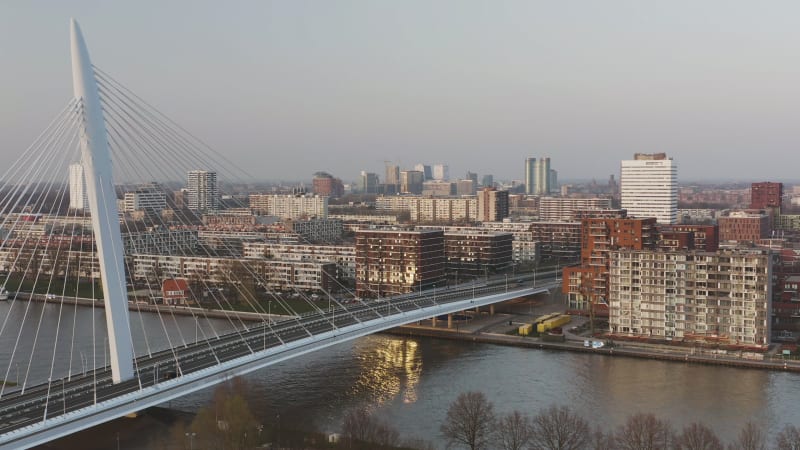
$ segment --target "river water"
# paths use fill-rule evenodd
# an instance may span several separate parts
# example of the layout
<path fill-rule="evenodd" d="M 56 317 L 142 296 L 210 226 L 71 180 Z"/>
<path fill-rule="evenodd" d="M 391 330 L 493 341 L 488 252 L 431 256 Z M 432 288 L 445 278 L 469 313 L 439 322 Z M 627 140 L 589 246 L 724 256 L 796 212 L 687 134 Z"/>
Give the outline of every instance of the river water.
<path fill-rule="evenodd" d="M 735 434 L 750 419 L 774 433 L 786 423 L 800 424 L 800 375 L 785 373 L 603 356 L 580 353 L 548 351 L 453 341 L 373 335 L 290 360 L 246 376 L 252 395 L 249 400 L 254 413 L 266 421 L 275 420 L 298 427 L 335 433 L 347 408 L 367 407 L 404 434 L 442 444 L 439 428 L 449 405 L 462 391 L 483 390 L 500 414 L 516 410 L 532 414 L 551 404 L 570 405 L 594 426 L 617 426 L 634 412 L 652 412 L 678 426 L 701 420 L 726 438 Z M 30 365 L 30 380 L 46 380 L 53 359 L 52 344 L 58 342 L 54 368 L 55 377 L 66 374 L 71 360 L 73 373 L 82 370 L 84 362 L 93 359 L 102 365 L 105 342 L 103 309 L 65 307 L 60 314 L 58 305 L 31 304 L 26 313 L 27 303 L 0 303 L 0 317 L 7 323 L 0 334 L 0 371 L 9 372 L 8 379 L 15 380 L 17 363 L 23 379 Z M 132 328 L 138 353 L 163 348 L 170 342 L 178 343 L 238 325 L 227 320 L 196 321 L 190 317 L 132 313 Z M 205 406 L 212 395 L 209 389 L 172 401 L 170 407 L 193 411 Z M 97 344 L 70 345 L 73 325 L 78 336 L 91 337 L 93 326 Z M 33 359 L 30 355 L 36 328 L 40 330 Z M 20 343 L 13 362 L 9 363 L 18 335 Z"/>

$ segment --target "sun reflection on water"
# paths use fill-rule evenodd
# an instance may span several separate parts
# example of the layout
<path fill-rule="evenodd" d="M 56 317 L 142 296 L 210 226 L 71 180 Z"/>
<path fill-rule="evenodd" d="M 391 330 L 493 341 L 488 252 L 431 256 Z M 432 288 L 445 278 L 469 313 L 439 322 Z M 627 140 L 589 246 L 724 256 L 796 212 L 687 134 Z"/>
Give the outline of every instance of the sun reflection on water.
<path fill-rule="evenodd" d="M 417 401 L 417 388 L 422 368 L 422 358 L 418 351 L 418 343 L 414 340 L 391 338 L 385 345 L 362 347 L 358 346 L 354 349 L 361 368 L 360 374 L 352 389 L 354 394 L 365 393 L 371 396 L 374 400 L 374 405 L 379 406 L 398 398 L 404 403 L 413 403 Z"/>

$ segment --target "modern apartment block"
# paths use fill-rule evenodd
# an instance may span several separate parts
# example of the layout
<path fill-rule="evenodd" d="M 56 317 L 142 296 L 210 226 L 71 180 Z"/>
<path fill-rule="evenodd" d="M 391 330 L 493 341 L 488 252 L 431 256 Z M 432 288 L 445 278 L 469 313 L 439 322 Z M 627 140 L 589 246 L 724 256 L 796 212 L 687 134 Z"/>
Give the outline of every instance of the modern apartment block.
<path fill-rule="evenodd" d="M 754 243 L 769 236 L 770 232 L 770 223 L 769 216 L 760 212 L 744 211 L 734 211 L 728 216 L 718 218 L 719 234 L 719 240 L 722 242 L 726 241 L 747 242 Z"/>
<path fill-rule="evenodd" d="M 783 190 L 783 184 L 781 183 L 769 182 L 751 183 L 751 199 L 750 208 L 753 209 L 780 208 L 782 204 Z"/>
<path fill-rule="evenodd" d="M 286 219 L 295 219 L 311 217 L 315 217 L 326 218 L 328 213 L 328 197 L 321 196 L 299 195 L 250 194 L 249 199 L 249 205 L 255 214 L 275 216 Z"/>
<path fill-rule="evenodd" d="M 691 239 L 691 244 L 686 243 L 692 249 L 713 252 L 717 251 L 719 247 L 719 228 L 715 225 L 671 225 L 659 227 L 659 232 L 661 235 L 660 241 L 665 241 L 664 236 L 672 236 L 672 239 L 678 239 L 681 234 L 685 235 L 687 239 Z M 673 244 L 672 249 L 677 250 L 683 247 Z M 665 249 L 671 245 L 662 245 L 660 242 L 659 246 Z"/>
<path fill-rule="evenodd" d="M 410 202 L 411 210 L 410 218 L 412 222 L 426 222 L 447 223 L 472 222 L 476 220 L 477 214 L 477 199 L 473 197 L 471 198 L 416 198 Z"/>
<path fill-rule="evenodd" d="M 337 269 L 335 264 L 310 261 L 262 260 L 206 257 L 192 257 L 138 254 L 132 257 L 133 278 L 141 280 L 162 280 L 166 278 L 183 278 L 213 283 L 259 283 L 269 290 L 276 291 L 288 290 L 317 291 L 323 290 L 330 291 L 337 287 L 334 279 Z"/>
<path fill-rule="evenodd" d="M 303 237 L 306 241 L 313 242 L 331 243 L 339 241 L 342 237 L 343 233 L 343 225 L 341 220 L 325 218 L 312 218 L 310 219 L 292 219 L 284 221 L 287 229 L 293 233 Z"/>
<path fill-rule="evenodd" d="M 220 196 L 217 183 L 217 173 L 212 171 L 198 170 L 187 171 L 187 205 L 190 210 L 198 212 L 207 212 L 219 209 L 220 203 Z"/>
<path fill-rule="evenodd" d="M 466 198 L 429 198 L 414 196 L 381 196 L 376 198 L 376 211 L 409 211 L 411 222 L 428 222 L 447 223 L 475 221 L 477 216 L 477 201 L 476 197 Z"/>
<path fill-rule="evenodd" d="M 197 251 L 199 242 L 198 237 L 198 232 L 195 230 L 179 229 L 174 230 L 166 229 L 151 230 L 136 232 L 128 232 L 122 233 L 123 246 L 125 255 L 142 254 L 190 254 Z"/>
<path fill-rule="evenodd" d="M 546 221 L 566 221 L 573 220 L 577 211 L 590 210 L 610 210 L 611 206 L 611 199 L 595 197 L 593 198 L 574 198 L 552 197 L 541 197 L 539 200 L 539 220 Z"/>
<path fill-rule="evenodd" d="M 131 192 L 125 192 L 123 203 L 123 211 L 127 212 L 144 211 L 150 214 L 157 214 L 167 208 L 166 198 L 166 194 L 164 190 L 157 186 L 142 186 Z"/>
<path fill-rule="evenodd" d="M 477 193 L 477 220 L 480 222 L 492 222 L 501 221 L 509 215 L 509 196 L 508 191 L 502 190 L 497 190 L 493 188 L 485 188 Z"/>
<path fill-rule="evenodd" d="M 509 233 L 494 233 L 462 231 L 447 231 L 444 235 L 444 250 L 446 262 L 446 270 L 449 277 L 454 277 L 456 281 L 472 277 L 479 277 L 495 273 L 510 267 L 512 263 L 513 236 Z"/>
<path fill-rule="evenodd" d="M 677 174 L 677 166 L 674 161 L 663 153 L 653 154 L 636 153 L 633 160 L 622 160 L 621 165 L 621 207 L 627 210 L 628 216 L 641 218 L 655 217 L 660 224 L 675 224 L 677 220 L 677 205 L 678 197 Z"/>
<path fill-rule="evenodd" d="M 265 259 L 271 259 L 291 261 L 310 261 L 322 263 L 335 263 L 337 267 L 337 278 L 353 280 L 355 276 L 355 247 L 347 245 L 321 245 L 287 244 L 260 242 L 243 242 L 243 254 L 244 258 Z"/>
<path fill-rule="evenodd" d="M 546 262 L 548 261 L 563 264 L 573 263 L 579 259 L 581 247 L 581 223 L 577 222 L 544 222 L 539 221 L 529 223 L 529 229 L 532 234 L 532 239 L 541 244 L 541 254 L 539 259 Z"/>
<path fill-rule="evenodd" d="M 436 284 L 444 285 L 445 269 L 444 234 L 441 230 L 418 231 L 398 230 L 358 230 L 355 237 L 356 259 L 356 294 L 361 297 L 376 298 L 402 294 L 431 288 Z"/>
<path fill-rule="evenodd" d="M 512 236 L 512 260 L 516 263 L 529 263 L 538 261 L 541 253 L 541 247 L 540 243 L 534 240 L 529 223 L 509 222 L 485 222 L 475 226 L 418 226 L 417 229 L 430 229 L 443 230 L 445 234 L 462 232 L 472 234 L 498 234 L 496 233 L 509 234 Z"/>
<path fill-rule="evenodd" d="M 769 252 L 764 250 L 701 252 L 668 252 L 633 250 L 612 251 L 609 278 L 609 325 L 611 334 L 669 340 L 678 340 L 766 348 L 770 342 L 772 282 L 772 267 Z"/>

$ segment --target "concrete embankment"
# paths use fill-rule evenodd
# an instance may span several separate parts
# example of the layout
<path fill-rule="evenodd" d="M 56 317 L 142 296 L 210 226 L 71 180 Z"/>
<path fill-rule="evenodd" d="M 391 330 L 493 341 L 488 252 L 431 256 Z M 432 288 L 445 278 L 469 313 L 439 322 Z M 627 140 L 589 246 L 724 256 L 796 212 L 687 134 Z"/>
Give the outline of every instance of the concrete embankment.
<path fill-rule="evenodd" d="M 128 307 L 130 311 L 140 312 L 163 313 L 179 315 L 221 319 L 236 318 L 243 321 L 262 322 L 268 318 L 268 314 L 263 314 L 247 312 L 216 310 L 195 307 L 145 304 L 128 302 Z M 18 299 L 57 304 L 85 306 L 86 307 L 105 308 L 104 302 L 86 298 L 64 297 L 63 299 L 60 297 L 48 298 L 44 295 L 37 294 L 33 295 L 20 293 Z M 273 321 L 288 317 L 272 314 Z M 10 299 L 7 301 L 14 301 Z"/>
<path fill-rule="evenodd" d="M 567 341 L 563 342 L 544 342 L 537 338 L 533 338 L 489 333 L 482 333 L 460 332 L 449 329 L 437 329 L 421 326 L 404 326 L 385 331 L 386 333 L 399 336 L 426 337 L 521 347 L 546 350 L 554 350 L 598 354 L 616 357 L 627 357 L 713 365 L 768 370 L 774 370 L 800 373 L 800 363 L 795 361 L 767 360 L 762 361 L 743 359 L 722 355 L 693 354 L 686 352 L 677 352 L 671 349 L 638 348 L 633 344 L 624 343 L 620 346 L 597 348 L 585 347 L 582 342 Z"/>

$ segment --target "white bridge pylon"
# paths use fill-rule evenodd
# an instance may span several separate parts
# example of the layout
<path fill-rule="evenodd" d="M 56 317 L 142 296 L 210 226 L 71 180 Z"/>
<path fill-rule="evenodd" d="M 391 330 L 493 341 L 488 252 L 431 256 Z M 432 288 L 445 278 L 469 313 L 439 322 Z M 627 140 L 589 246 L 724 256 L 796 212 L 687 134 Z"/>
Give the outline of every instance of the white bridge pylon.
<path fill-rule="evenodd" d="M 127 302 L 127 293 L 124 274 L 124 258 L 109 148 L 107 133 L 94 72 L 80 28 L 75 20 L 71 18 L 71 50 L 74 94 L 80 114 L 80 145 L 92 225 L 94 232 L 101 275 L 108 335 L 112 378 L 115 383 L 134 378 L 134 358 Z"/>

